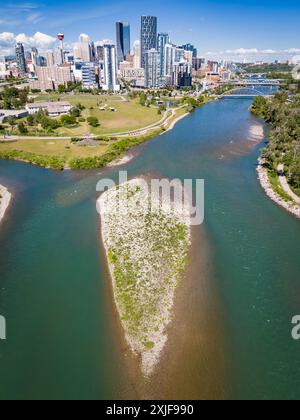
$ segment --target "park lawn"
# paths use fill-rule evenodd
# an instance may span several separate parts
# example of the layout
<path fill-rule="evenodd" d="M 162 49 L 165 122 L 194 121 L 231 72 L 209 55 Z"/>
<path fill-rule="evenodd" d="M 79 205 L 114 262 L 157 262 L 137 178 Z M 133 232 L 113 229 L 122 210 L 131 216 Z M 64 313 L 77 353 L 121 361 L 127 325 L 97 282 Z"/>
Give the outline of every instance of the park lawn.
<path fill-rule="evenodd" d="M 156 123 L 162 119 L 162 115 L 158 115 L 158 111 L 157 108 L 151 108 L 143 107 L 140 105 L 138 100 L 133 100 L 129 102 L 121 102 L 117 103 L 108 101 L 107 103 L 108 107 L 113 107 L 118 111 L 113 112 L 108 109 L 104 111 L 101 111 L 97 108 L 90 110 L 90 115 L 99 118 L 100 126 L 91 129 L 92 133 L 97 135 L 113 133 L 118 133 L 136 130 L 143 128 Z"/>
<path fill-rule="evenodd" d="M 94 116 L 98 118 L 100 125 L 97 127 L 88 127 L 87 125 L 80 123 L 84 126 L 83 128 L 71 129 L 72 135 L 86 134 L 90 132 L 96 135 L 100 135 L 112 133 L 119 133 L 139 129 L 158 122 L 163 116 L 158 115 L 157 108 L 149 108 L 141 106 L 138 99 L 125 101 L 119 96 L 115 95 L 77 95 L 65 98 L 74 106 L 80 103 L 86 107 L 82 114 L 86 119 L 90 116 Z M 113 112 L 109 110 L 109 107 L 115 108 L 118 112 Z M 104 111 L 100 111 L 99 107 L 104 107 L 108 108 Z M 63 135 L 62 129 L 57 130 Z M 69 136 L 70 134 L 70 130 L 68 130 Z"/>
<path fill-rule="evenodd" d="M 73 158 L 84 157 L 89 157 L 97 155 L 101 155 L 107 151 L 108 145 L 100 144 L 96 146 L 80 146 L 75 143 L 74 144 L 69 140 L 59 140 L 54 138 L 53 140 L 42 140 L 32 139 L 20 140 L 12 142 L 0 142 L 0 151 L 8 151 L 17 150 L 34 153 L 40 155 L 54 156 L 61 157 L 65 157 L 67 162 Z"/>
<path fill-rule="evenodd" d="M 66 100 L 73 106 L 80 104 L 86 108 L 82 111 L 82 116 L 86 119 L 91 116 L 97 117 L 100 124 L 96 127 L 91 127 L 87 121 L 83 122 L 79 122 L 77 126 L 73 127 L 61 127 L 55 130 L 51 133 L 40 134 L 40 135 L 73 137 L 71 136 L 83 136 L 93 134 L 98 136 L 125 132 L 140 129 L 159 122 L 163 116 L 158 114 L 158 109 L 155 107 L 144 107 L 139 104 L 139 99 L 129 100 L 124 96 L 116 95 L 95 95 L 89 94 L 69 95 L 47 94 L 41 94 L 35 101 L 41 100 L 46 101 L 60 98 L 61 101 Z M 35 135 L 36 127 L 28 127 L 29 132 L 28 135 Z M 100 111 L 99 107 L 105 107 L 105 111 Z M 109 108 L 114 108 L 118 111 L 112 112 Z"/>
<path fill-rule="evenodd" d="M 82 111 L 82 116 L 86 119 L 91 116 L 97 117 L 99 121 L 99 127 L 91 127 L 87 122 L 81 123 L 76 127 L 70 128 L 61 127 L 54 132 L 62 136 L 80 136 L 87 135 L 91 133 L 98 136 L 125 132 L 140 129 L 161 121 L 162 115 L 158 115 L 158 108 L 151 108 L 143 107 L 139 104 L 139 100 L 124 101 L 119 97 L 109 96 L 77 95 L 73 97 L 68 97 L 68 101 L 73 105 L 80 103 L 87 108 Z M 100 111 L 99 107 L 103 107 L 107 105 L 106 110 Z M 109 110 L 110 106 L 118 111 L 114 112 Z"/>
<path fill-rule="evenodd" d="M 61 97 L 61 101 L 62 100 L 68 101 L 71 105 L 75 106 L 79 103 L 86 107 L 95 107 L 99 106 L 100 103 L 104 105 L 104 104 L 108 102 L 113 102 L 114 104 L 117 102 L 123 102 L 122 97 L 117 95 L 109 95 L 103 94 L 103 95 L 81 94 L 78 94 L 74 95 L 66 95 Z"/>
<path fill-rule="evenodd" d="M 46 93 L 32 94 L 30 95 L 34 97 L 34 102 L 40 102 L 57 101 L 62 100 L 62 99 L 64 95 L 58 93 L 52 92 L 54 93 Z"/>

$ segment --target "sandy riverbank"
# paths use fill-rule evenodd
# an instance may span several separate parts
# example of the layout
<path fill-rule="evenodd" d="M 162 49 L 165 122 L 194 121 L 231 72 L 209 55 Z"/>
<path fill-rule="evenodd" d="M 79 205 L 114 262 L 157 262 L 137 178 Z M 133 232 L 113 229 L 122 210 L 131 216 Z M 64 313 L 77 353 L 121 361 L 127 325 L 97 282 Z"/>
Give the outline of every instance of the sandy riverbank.
<path fill-rule="evenodd" d="M 173 121 L 172 122 L 168 128 L 167 128 L 165 132 L 167 132 L 173 130 L 176 124 L 183 119 L 189 115 L 191 114 L 189 113 L 185 113 L 185 114 L 178 117 Z M 162 134 L 164 134 L 163 132 Z"/>
<path fill-rule="evenodd" d="M 279 194 L 274 191 L 270 182 L 267 169 L 263 166 L 264 162 L 263 158 L 259 158 L 258 163 L 258 165 L 257 169 L 258 175 L 261 185 L 270 199 L 298 218 L 300 218 L 300 206 L 291 202 L 288 202 L 282 198 Z"/>
<path fill-rule="evenodd" d="M 102 194 L 98 202 L 98 207 L 101 211 L 101 223 L 102 237 L 108 260 L 113 286 L 114 298 L 128 345 L 133 353 L 139 356 L 141 360 L 141 368 L 144 376 L 148 377 L 153 373 L 168 339 L 166 330 L 171 321 L 176 288 L 180 277 L 185 269 L 190 242 L 190 221 L 187 209 L 180 212 L 177 206 L 169 208 L 164 201 L 151 197 L 153 206 L 149 209 L 149 193 L 146 187 L 147 183 L 142 179 L 136 179 L 118 188 L 114 188 Z"/>
<path fill-rule="evenodd" d="M 0 185 L 0 224 L 4 217 L 7 209 L 10 203 L 11 199 L 11 195 L 8 190 L 4 186 Z"/>
<path fill-rule="evenodd" d="M 127 164 L 132 161 L 135 157 L 136 156 L 132 153 L 129 153 L 124 156 L 108 164 L 107 167 L 110 168 L 114 167 L 123 166 Z"/>

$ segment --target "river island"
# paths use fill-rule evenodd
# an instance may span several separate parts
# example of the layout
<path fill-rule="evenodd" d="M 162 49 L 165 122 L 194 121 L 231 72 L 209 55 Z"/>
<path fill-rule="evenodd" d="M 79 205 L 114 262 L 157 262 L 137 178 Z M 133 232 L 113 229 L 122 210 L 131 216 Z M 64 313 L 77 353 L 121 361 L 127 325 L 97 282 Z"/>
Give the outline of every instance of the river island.
<path fill-rule="evenodd" d="M 190 217 L 186 208 L 175 205 L 168 206 L 163 198 L 151 196 L 147 183 L 144 179 L 138 178 L 107 191 L 101 195 L 98 204 L 101 215 L 102 237 L 107 256 L 112 282 L 115 302 L 125 334 L 126 340 L 130 348 L 141 360 L 141 368 L 144 376 L 148 377 L 152 374 L 167 340 L 166 328 L 171 322 L 176 289 L 186 267 L 191 240 Z"/>
<path fill-rule="evenodd" d="M 4 218 L 6 211 L 9 206 L 11 199 L 11 195 L 7 188 L 1 185 L 0 186 L 0 223 L 1 223 L 3 218 Z"/>

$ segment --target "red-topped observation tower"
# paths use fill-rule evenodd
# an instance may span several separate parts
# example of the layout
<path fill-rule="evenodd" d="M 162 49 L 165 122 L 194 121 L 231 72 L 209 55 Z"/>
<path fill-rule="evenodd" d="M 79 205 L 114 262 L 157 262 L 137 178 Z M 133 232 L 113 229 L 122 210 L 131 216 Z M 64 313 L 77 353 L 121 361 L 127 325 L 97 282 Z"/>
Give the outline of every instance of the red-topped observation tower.
<path fill-rule="evenodd" d="M 57 38 L 59 42 L 59 50 L 60 48 L 63 52 L 63 42 L 65 37 L 64 34 L 60 33 L 57 35 Z"/>

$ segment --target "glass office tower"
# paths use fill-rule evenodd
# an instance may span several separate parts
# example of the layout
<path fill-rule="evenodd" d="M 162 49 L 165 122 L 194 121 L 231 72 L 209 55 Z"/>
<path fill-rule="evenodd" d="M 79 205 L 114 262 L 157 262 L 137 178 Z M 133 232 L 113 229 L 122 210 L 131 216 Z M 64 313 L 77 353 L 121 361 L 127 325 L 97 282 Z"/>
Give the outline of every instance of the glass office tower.
<path fill-rule="evenodd" d="M 141 19 L 141 67 L 145 69 L 146 56 L 147 52 L 153 49 L 157 50 L 157 17 L 149 16 L 142 16 Z"/>
<path fill-rule="evenodd" d="M 116 29 L 117 51 L 117 59 L 118 65 L 123 61 L 127 58 L 125 57 L 130 54 L 130 24 L 127 22 L 117 22 L 116 25 Z"/>
<path fill-rule="evenodd" d="M 26 73 L 26 65 L 24 48 L 22 43 L 18 43 L 16 46 L 15 50 L 16 54 L 17 67 L 21 75 L 24 76 Z"/>
<path fill-rule="evenodd" d="M 160 65 L 161 77 L 165 76 L 164 72 L 165 68 L 165 47 L 168 43 L 169 45 L 169 35 L 166 33 L 160 33 L 158 36 L 158 51 L 160 55 Z"/>

